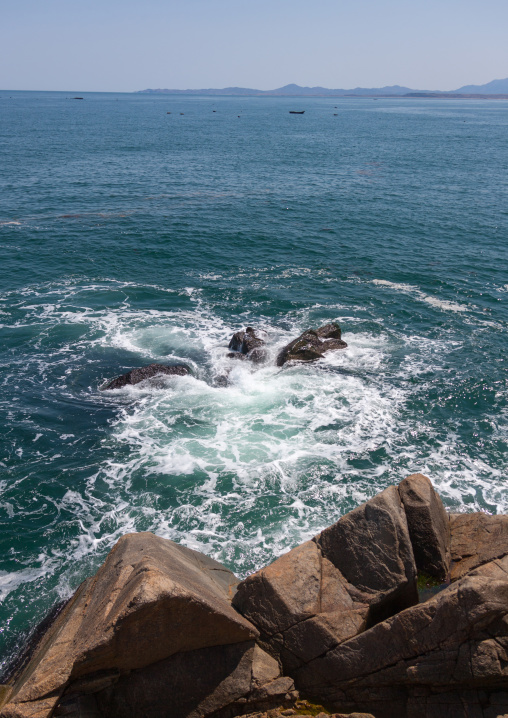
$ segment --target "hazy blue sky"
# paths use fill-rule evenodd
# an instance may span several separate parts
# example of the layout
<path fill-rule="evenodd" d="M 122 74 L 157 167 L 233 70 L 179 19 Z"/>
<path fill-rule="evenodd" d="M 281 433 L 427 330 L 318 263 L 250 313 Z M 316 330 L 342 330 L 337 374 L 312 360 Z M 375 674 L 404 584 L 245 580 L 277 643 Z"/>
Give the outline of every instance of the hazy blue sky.
<path fill-rule="evenodd" d="M 479 84 L 508 76 L 508 0 L 290 0 L 36 0 L 0 0 L 0 89 L 132 91 L 149 87 L 190 88 L 238 86 L 271 89 L 293 82 L 302 85 L 319 85 L 333 88 L 370 87 L 398 84 L 420 89 L 454 89 L 467 83 Z"/>

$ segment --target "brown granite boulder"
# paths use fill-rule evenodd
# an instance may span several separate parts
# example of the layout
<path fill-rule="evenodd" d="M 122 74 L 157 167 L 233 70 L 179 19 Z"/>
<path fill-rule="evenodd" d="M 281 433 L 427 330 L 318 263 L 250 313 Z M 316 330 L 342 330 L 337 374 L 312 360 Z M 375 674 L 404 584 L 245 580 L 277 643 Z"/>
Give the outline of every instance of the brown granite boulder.
<path fill-rule="evenodd" d="M 296 671 L 295 678 L 301 690 L 340 711 L 362 710 L 370 711 L 378 718 L 464 718 L 470 716 L 493 718 L 508 713 L 508 566 L 488 565 L 456 582 L 430 600 L 407 609 L 340 645 Z"/>
<path fill-rule="evenodd" d="M 341 340 L 341 330 L 339 325 L 335 323 L 331 323 L 315 330 L 310 329 L 305 331 L 298 337 L 285 346 L 279 353 L 276 362 L 277 366 L 282 366 L 288 361 L 296 361 L 307 362 L 314 361 L 323 357 L 326 352 L 334 350 L 346 348 L 348 344 Z"/>
<path fill-rule="evenodd" d="M 9 704 L 2 709 L 2 718 L 43 717 L 51 715 L 84 715 L 96 717 L 139 715 L 178 718 L 203 717 L 239 700 L 283 700 L 292 689 L 292 680 L 279 677 L 278 665 L 255 645 L 258 631 L 230 605 L 237 581 L 233 574 L 219 563 L 201 554 L 149 533 L 126 535 L 119 540 L 95 576 L 82 584 L 41 640 L 30 662 L 13 683 Z"/>
<path fill-rule="evenodd" d="M 122 388 L 128 385 L 133 385 L 160 375 L 170 375 L 184 376 L 190 373 L 189 368 L 185 365 L 165 365 L 153 363 L 145 367 L 137 368 L 129 372 L 114 379 L 105 385 L 101 387 L 101 390 L 110 390 Z"/>
<path fill-rule="evenodd" d="M 250 576 L 239 584 L 232 604 L 260 630 L 262 645 L 281 660 L 285 672 L 293 676 L 297 668 L 311 664 L 313 660 L 385 617 L 417 602 L 416 571 L 405 515 L 396 488 L 391 487 L 341 519 L 314 539 L 297 547 L 267 567 Z"/>
<path fill-rule="evenodd" d="M 413 474 L 402 481 L 398 488 L 405 512 L 416 564 L 418 570 L 441 581 L 446 580 L 450 567 L 450 533 L 449 518 L 440 498 L 433 488 L 429 479 L 421 474 Z"/>
<path fill-rule="evenodd" d="M 451 574 L 452 581 L 457 580 L 473 569 L 492 560 L 508 554 L 508 515 L 497 515 L 493 516 L 480 512 L 470 514 L 451 514 L 450 519 L 451 543 L 451 557 L 452 561 Z"/>
<path fill-rule="evenodd" d="M 348 582 L 371 597 L 369 622 L 374 623 L 418 602 L 416 586 L 417 572 L 405 512 L 396 487 L 392 485 L 382 492 L 344 516 L 336 523 L 323 531 L 316 539 L 324 556 L 338 569 Z"/>

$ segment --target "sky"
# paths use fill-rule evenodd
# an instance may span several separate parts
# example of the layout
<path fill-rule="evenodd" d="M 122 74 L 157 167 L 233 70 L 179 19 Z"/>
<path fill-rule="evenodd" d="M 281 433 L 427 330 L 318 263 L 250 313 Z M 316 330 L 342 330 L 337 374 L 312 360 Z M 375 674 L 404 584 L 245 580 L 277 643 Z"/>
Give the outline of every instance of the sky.
<path fill-rule="evenodd" d="M 31 0 L 0 0 L 0 90 L 114 91 L 127 92 L 149 88 L 194 89 L 238 86 L 267 90 L 290 84 L 346 89 L 400 84 L 414 89 L 447 90 L 508 77 L 508 0 L 298 0 Z"/>

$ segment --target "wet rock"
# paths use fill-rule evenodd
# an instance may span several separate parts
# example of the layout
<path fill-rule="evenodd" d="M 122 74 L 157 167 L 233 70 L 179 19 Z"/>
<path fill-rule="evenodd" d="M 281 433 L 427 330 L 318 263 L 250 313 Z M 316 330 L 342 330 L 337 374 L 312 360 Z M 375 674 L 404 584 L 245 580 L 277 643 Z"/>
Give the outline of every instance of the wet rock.
<path fill-rule="evenodd" d="M 323 326 L 317 329 L 316 332 L 317 336 L 322 339 L 334 339 L 341 340 L 341 329 L 338 323 L 334 322 Z"/>
<path fill-rule="evenodd" d="M 324 353 L 322 346 L 323 342 L 319 338 L 315 331 L 311 330 L 307 330 L 298 337 L 283 348 L 279 354 L 276 361 L 277 366 L 282 366 L 288 361 L 298 361 L 307 362 L 314 361 L 323 357 Z"/>
<path fill-rule="evenodd" d="M 82 584 L 42 639 L 28 665 L 15 680 L 10 703 L 2 709 L 2 718 L 30 716 L 82 715 L 87 705 L 91 716 L 143 716 L 184 718 L 214 713 L 238 700 L 247 703 L 250 695 L 254 704 L 283 700 L 293 689 L 292 679 L 279 677 L 278 666 L 255 645 L 258 630 L 230 605 L 238 581 L 228 569 L 206 556 L 148 533 L 126 535 L 117 543 L 96 575 Z"/>
<path fill-rule="evenodd" d="M 494 559 L 508 555 L 508 515 L 497 515 L 493 516 L 480 512 L 470 514 L 451 514 L 450 519 L 451 543 L 451 555 L 452 561 L 451 576 L 453 582 L 478 566 Z"/>
<path fill-rule="evenodd" d="M 299 546 L 240 583 L 232 604 L 261 631 L 261 644 L 282 662 L 285 674 L 300 676 L 315 659 L 363 631 L 373 624 L 402 609 L 417 603 L 416 570 L 405 515 L 396 487 L 391 487 L 341 519 L 314 539 Z"/>
<path fill-rule="evenodd" d="M 109 390 L 122 388 L 128 385 L 133 385 L 160 375 L 171 375 L 184 376 L 190 373 L 189 368 L 185 365 L 163 365 L 154 363 L 142 368 L 137 368 L 123 375 L 114 379 L 107 384 L 101 387 L 101 390 Z"/>
<path fill-rule="evenodd" d="M 378 718 L 456 718 L 468 716 L 498 716 L 508 712 L 508 695 L 506 688 L 508 677 L 508 580 L 483 575 L 479 568 L 476 573 L 465 577 L 426 602 L 409 608 L 333 649 L 294 674 L 302 690 L 317 696 L 333 709 L 342 711 L 363 710 L 371 712 Z"/>
<path fill-rule="evenodd" d="M 282 366 L 288 361 L 296 361 L 307 362 L 314 361 L 323 357 L 326 352 L 346 348 L 348 344 L 341 340 L 341 330 L 338 324 L 332 323 L 314 330 L 310 329 L 305 331 L 298 337 L 283 348 L 278 355 L 276 362 L 277 366 Z"/>
<path fill-rule="evenodd" d="M 402 481 L 399 485 L 399 492 L 404 508 L 406 516 L 417 569 L 439 580 L 443 581 L 447 578 L 450 567 L 450 533 L 449 518 L 440 498 L 433 488 L 429 479 L 421 474 L 413 474 Z"/>
<path fill-rule="evenodd" d="M 245 335 L 245 330 L 241 330 L 233 335 L 229 343 L 228 348 L 233 352 L 241 352 L 243 340 Z"/>
<path fill-rule="evenodd" d="M 252 361 L 257 362 L 263 361 L 266 357 L 266 353 L 264 347 L 265 343 L 264 332 L 255 331 L 252 327 L 247 327 L 245 330 L 235 333 L 229 343 L 228 348 L 233 352 L 237 352 L 236 357 L 244 356 Z M 228 358 L 233 358 L 234 354 L 228 354 Z"/>

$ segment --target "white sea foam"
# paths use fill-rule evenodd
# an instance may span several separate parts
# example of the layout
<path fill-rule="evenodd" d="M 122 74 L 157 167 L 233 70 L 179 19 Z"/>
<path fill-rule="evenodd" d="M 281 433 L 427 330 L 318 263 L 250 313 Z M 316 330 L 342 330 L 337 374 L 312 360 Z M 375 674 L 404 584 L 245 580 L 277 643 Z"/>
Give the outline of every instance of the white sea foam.
<path fill-rule="evenodd" d="M 413 285 L 391 282 L 387 280 L 377 279 L 373 279 L 372 283 L 379 286 L 383 286 L 394 290 L 403 292 L 420 301 L 425 302 L 430 305 L 438 308 L 444 311 L 461 312 L 466 312 L 470 310 L 469 306 L 455 302 L 440 299 L 436 297 L 426 294 Z"/>
<path fill-rule="evenodd" d="M 30 374 L 39 377 L 61 365 L 58 390 L 72 398 L 67 382 L 77 366 L 88 360 L 92 352 L 118 350 L 139 362 L 184 362 L 192 368 L 193 376 L 162 378 L 156 387 L 149 382 L 102 394 L 92 385 L 86 401 L 114 408 L 114 418 L 102 446 L 108 457 L 90 472 L 84 489 L 69 488 L 60 501 L 45 496 L 76 528 L 63 547 L 51 547 L 34 574 L 19 572 L 2 577 L 6 591 L 68 566 L 57 587 L 60 595 L 68 595 L 74 570 L 81 579 L 84 562 L 92 568 L 121 535 L 129 531 L 150 530 L 227 562 L 241 574 L 254 570 L 336 520 L 343 513 L 414 470 L 429 474 L 450 506 L 457 510 L 488 504 L 492 510 L 508 510 L 508 498 L 497 469 L 488 462 L 470 458 L 451 430 L 441 432 L 421 416 L 408 416 L 406 408 L 414 393 L 413 381 L 441 368 L 449 352 L 455 351 L 461 342 L 445 337 L 428 342 L 419 336 L 397 336 L 383 330 L 381 321 L 374 334 L 368 319 L 339 303 L 297 310 L 278 322 L 251 315 L 248 309 L 231 324 L 207 304 L 199 288 L 187 287 L 187 309 L 134 310 L 125 302 L 115 308 L 81 306 L 79 298 L 90 289 L 69 283 L 42 290 L 36 286 L 29 291 L 19 327 L 39 325 L 41 342 L 47 329 L 70 326 L 79 334 L 48 357 L 43 346 L 34 356 Z M 349 349 L 330 353 L 316 364 L 275 367 L 274 360 L 281 347 L 305 328 L 335 318 L 343 325 Z M 268 332 L 268 362 L 258 365 L 227 358 L 227 345 L 233 331 L 252 323 Z M 416 286 L 373 282 L 423 299 Z M 57 457 L 45 448 L 36 459 L 48 464 Z M 80 438 L 67 433 L 59 435 L 64 442 Z M 404 354 L 398 364 L 392 361 L 398 351 Z M 104 285 L 94 285 L 96 293 L 104 290 Z"/>

